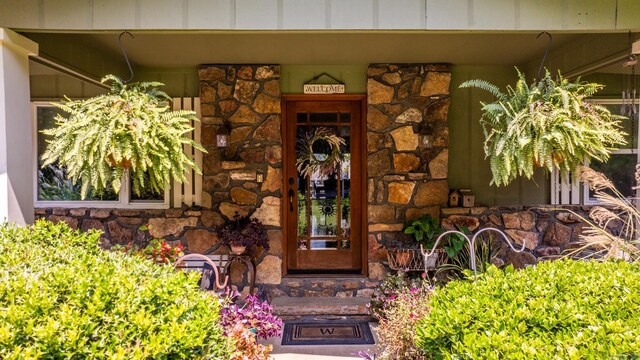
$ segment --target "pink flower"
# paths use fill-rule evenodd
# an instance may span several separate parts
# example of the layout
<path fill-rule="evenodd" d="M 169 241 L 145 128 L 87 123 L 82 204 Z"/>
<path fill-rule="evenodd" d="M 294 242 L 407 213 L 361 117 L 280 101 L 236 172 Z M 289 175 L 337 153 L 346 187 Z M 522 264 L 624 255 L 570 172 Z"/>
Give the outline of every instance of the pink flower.
<path fill-rule="evenodd" d="M 427 277 L 427 275 L 424 271 L 421 275 L 421 276 L 423 279 Z"/>
<path fill-rule="evenodd" d="M 393 294 L 390 296 L 390 300 L 394 300 L 398 297 L 394 294 Z"/>
<path fill-rule="evenodd" d="M 419 292 L 419 289 L 417 288 L 411 288 L 410 291 L 412 294 L 415 294 Z"/>

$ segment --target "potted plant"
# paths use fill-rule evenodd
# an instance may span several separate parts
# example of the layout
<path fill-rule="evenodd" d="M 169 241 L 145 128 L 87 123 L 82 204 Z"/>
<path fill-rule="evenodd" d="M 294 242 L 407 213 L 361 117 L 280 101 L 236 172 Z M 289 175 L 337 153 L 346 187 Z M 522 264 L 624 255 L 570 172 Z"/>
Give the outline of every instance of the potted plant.
<path fill-rule="evenodd" d="M 69 178 L 75 183 L 81 179 L 81 199 L 85 198 L 90 189 L 99 194 L 110 186 L 116 193 L 120 190 L 123 174 L 128 173 L 132 179 L 133 191 L 138 194 L 145 188 L 157 193 L 163 193 L 166 185 L 173 179 L 183 183 L 185 170 L 190 167 L 200 174 L 200 169 L 183 151 L 183 145 L 189 145 L 205 153 L 204 147 L 183 135 L 193 130 L 190 121 L 197 121 L 194 111 L 169 111 L 169 96 L 156 88 L 164 84 L 153 82 L 127 84 L 111 74 L 102 79 L 102 83 L 111 83 L 111 89 L 108 93 L 87 99 L 73 100 L 66 98 L 61 103 L 52 103 L 67 114 L 56 115 L 57 127 L 42 132 L 53 137 L 42 157 L 43 167 L 56 162 L 67 169 Z"/>
<path fill-rule="evenodd" d="M 217 228 L 217 234 L 221 242 L 226 245 L 229 246 L 232 253 L 238 255 L 244 253 L 248 247 L 256 246 L 261 247 L 265 250 L 269 250 L 269 244 L 267 235 L 263 225 L 259 220 L 246 217 L 240 217 L 236 215 L 235 220 Z"/>
<path fill-rule="evenodd" d="M 498 99 L 491 103 L 482 103 L 483 116 L 480 121 L 482 125 L 485 138 L 484 147 L 486 158 L 490 158 L 490 164 L 493 177 L 491 183 L 499 186 L 508 184 L 518 176 L 525 176 L 530 179 L 536 167 L 541 167 L 550 171 L 557 169 L 564 176 L 586 161 L 592 159 L 605 162 L 609 157 L 610 151 L 626 143 L 620 124 L 621 116 L 611 114 L 609 110 L 588 101 L 603 85 L 578 81 L 572 82 L 558 74 L 557 79 L 553 79 L 548 71 L 541 80 L 528 84 L 523 74 L 518 71 L 518 80 L 515 87 L 507 86 L 505 94 L 498 87 L 483 80 L 472 80 L 461 83 L 460 88 L 476 87 L 489 92 Z"/>
<path fill-rule="evenodd" d="M 416 243 L 423 245 L 425 251 L 430 252 L 435 244 L 436 235 L 443 232 L 438 220 L 429 215 L 425 215 L 422 217 L 407 223 L 404 227 L 403 232 L 412 236 Z M 437 250 L 436 252 L 426 259 L 425 263 L 426 267 L 434 268 L 436 264 L 439 255 Z"/>
<path fill-rule="evenodd" d="M 440 225 L 438 220 L 427 214 L 420 218 L 410 222 L 405 225 L 403 233 L 412 235 L 414 239 L 418 244 L 423 246 L 424 250 L 428 253 L 435 247 L 438 236 L 445 231 Z M 462 235 L 453 233 L 449 235 L 440 242 L 437 250 L 430 256 L 426 258 L 425 264 L 427 268 L 434 268 L 437 264 L 440 254 L 444 251 L 450 259 L 454 257 L 462 250 L 466 240 Z M 463 226 L 456 226 L 458 230 L 466 234 L 469 230 Z"/>

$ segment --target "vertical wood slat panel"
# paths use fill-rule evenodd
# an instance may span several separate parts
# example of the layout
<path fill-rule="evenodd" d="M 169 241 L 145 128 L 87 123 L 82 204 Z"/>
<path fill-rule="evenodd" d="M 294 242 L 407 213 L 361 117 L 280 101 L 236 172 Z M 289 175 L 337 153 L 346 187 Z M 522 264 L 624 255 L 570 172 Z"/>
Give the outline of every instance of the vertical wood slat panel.
<path fill-rule="evenodd" d="M 189 167 L 185 172 L 185 176 L 186 180 L 183 184 L 183 203 L 189 206 L 193 204 L 192 200 L 193 196 L 193 170 Z M 194 158 L 192 145 L 184 144 L 182 149 L 189 159 L 193 159 Z M 192 102 L 192 98 L 182 98 L 183 110 L 193 110 Z M 193 140 L 193 131 L 185 134 L 189 139 Z M 190 121 L 190 125 L 193 127 L 195 121 Z"/>
<path fill-rule="evenodd" d="M 577 174 L 573 173 L 571 175 L 571 204 L 574 205 L 579 205 L 580 203 L 580 191 L 579 180 Z"/>
<path fill-rule="evenodd" d="M 172 207 L 180 207 L 184 204 L 189 206 L 202 204 L 202 185 L 203 179 L 201 175 L 189 168 L 185 173 L 186 182 L 182 184 L 176 181 L 173 182 L 172 190 L 173 194 L 171 204 Z M 200 107 L 200 98 L 173 98 L 173 110 L 192 110 L 196 112 L 196 116 L 199 120 L 201 116 Z M 183 150 L 186 155 L 195 162 L 198 167 L 202 170 L 203 157 L 202 152 L 194 148 L 190 145 L 184 145 Z M 189 133 L 185 135 L 200 144 L 201 139 L 201 125 L 200 121 L 192 121 L 191 126 L 195 129 Z"/>
<path fill-rule="evenodd" d="M 570 202 L 570 189 L 568 176 L 567 176 L 562 177 L 561 175 L 561 204 L 569 204 Z"/>
<path fill-rule="evenodd" d="M 183 196 L 182 184 L 174 180 L 172 190 L 173 188 L 173 196 L 172 207 L 178 208 L 182 206 L 182 194 Z M 182 102 L 180 98 L 173 98 L 173 111 L 182 109 Z"/>
<path fill-rule="evenodd" d="M 551 199 L 551 203 L 552 205 L 556 205 L 560 204 L 559 193 L 559 185 L 560 181 L 559 176 L 559 172 L 555 169 L 551 172 L 550 179 Z"/>
<path fill-rule="evenodd" d="M 551 186 L 551 204 L 556 205 L 578 205 L 581 203 L 580 190 L 580 183 L 576 174 L 571 173 L 564 177 L 561 177 L 558 170 L 554 169 L 550 176 Z"/>
<path fill-rule="evenodd" d="M 195 204 L 199 206 L 202 205 L 202 190 L 203 176 L 200 174 L 194 172 L 194 190 Z M 200 121 L 196 121 L 194 125 L 194 139 L 197 143 L 201 143 L 201 121 Z M 202 170 L 203 164 L 203 153 L 196 149 L 194 149 L 195 161 L 196 165 Z M 194 110 L 196 113 L 196 117 L 201 120 L 200 98 L 194 98 Z"/>

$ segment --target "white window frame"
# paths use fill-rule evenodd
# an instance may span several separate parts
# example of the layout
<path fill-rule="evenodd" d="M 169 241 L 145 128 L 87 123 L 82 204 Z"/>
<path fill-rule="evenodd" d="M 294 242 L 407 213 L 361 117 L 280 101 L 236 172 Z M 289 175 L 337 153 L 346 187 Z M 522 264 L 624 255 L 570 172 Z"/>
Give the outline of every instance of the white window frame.
<path fill-rule="evenodd" d="M 589 188 L 588 184 L 584 183 L 583 186 L 583 195 L 582 197 L 584 205 L 598 205 L 602 203 L 596 199 L 589 196 Z M 623 155 L 636 154 L 636 164 L 640 164 L 640 151 L 638 147 L 634 149 L 623 149 L 612 151 L 610 155 Z M 594 99 L 590 101 L 599 105 L 622 105 L 622 99 Z M 630 121 L 636 121 L 636 131 L 638 138 L 638 143 L 636 146 L 640 147 L 640 123 L 637 118 Z M 640 99 L 636 99 L 635 103 L 638 107 L 637 111 L 640 111 Z M 640 189 L 636 189 L 635 197 L 640 199 Z M 585 160 L 584 166 L 589 166 L 588 160 Z"/>
<path fill-rule="evenodd" d="M 121 188 L 118 194 L 118 200 L 77 200 L 69 201 L 65 200 L 61 201 L 43 200 L 38 200 L 38 181 L 37 172 L 38 168 L 37 137 L 38 133 L 37 122 L 37 111 L 38 107 L 54 107 L 50 102 L 44 101 L 32 101 L 32 114 L 33 142 L 32 146 L 34 155 L 32 161 L 34 192 L 34 206 L 37 208 L 110 208 L 133 209 L 168 209 L 170 206 L 170 197 L 171 188 L 170 184 L 165 185 L 164 200 L 131 200 L 131 187 L 128 175 L 124 175 Z"/>

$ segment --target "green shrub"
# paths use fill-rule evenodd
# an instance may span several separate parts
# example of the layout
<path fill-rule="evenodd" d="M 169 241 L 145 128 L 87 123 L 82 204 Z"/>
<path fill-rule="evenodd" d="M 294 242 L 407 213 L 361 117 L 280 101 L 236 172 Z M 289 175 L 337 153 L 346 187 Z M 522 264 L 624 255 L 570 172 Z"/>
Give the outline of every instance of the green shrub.
<path fill-rule="evenodd" d="M 65 225 L 39 221 L 33 227 L 21 228 L 0 225 L 0 329 L 0 359 L 40 358 L 57 359 L 181 359 L 189 358 L 214 359 L 228 358 L 230 343 L 223 335 L 219 322 L 219 302 L 198 289 L 194 276 L 175 271 L 169 266 L 160 266 L 142 258 L 115 252 L 102 251 L 98 247 L 100 233 L 96 231 L 84 233 L 73 231 Z"/>
<path fill-rule="evenodd" d="M 612 358 L 634 358 L 640 355 L 640 266 L 624 262 L 606 262 L 559 260 L 551 262 L 543 262 L 534 267 L 515 272 L 511 268 L 505 271 L 492 267 L 475 282 L 455 281 L 435 291 L 430 303 L 431 312 L 418 323 L 416 342 L 421 349 L 435 358 L 547 359 Z"/>

